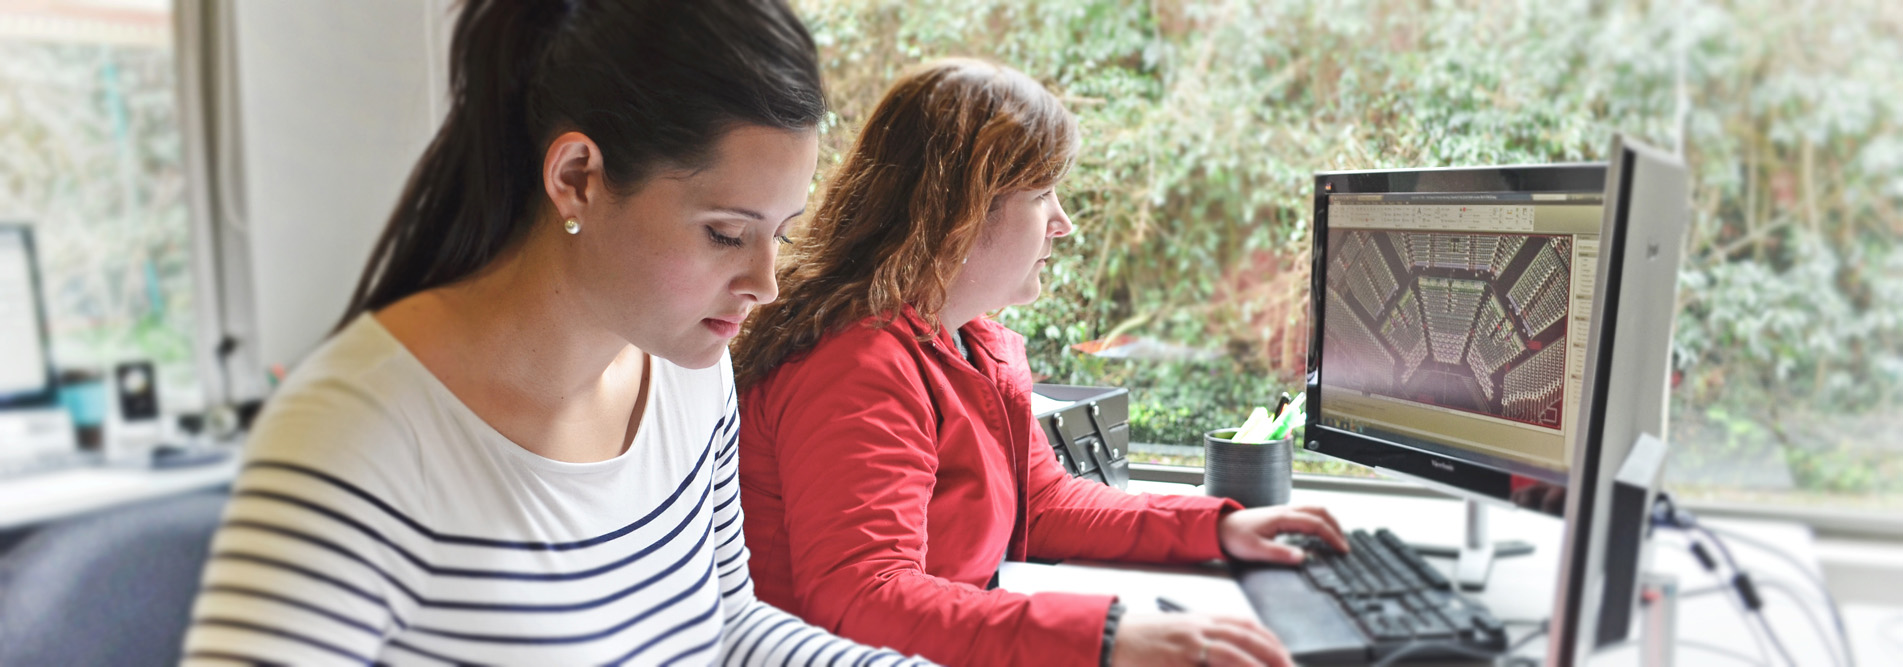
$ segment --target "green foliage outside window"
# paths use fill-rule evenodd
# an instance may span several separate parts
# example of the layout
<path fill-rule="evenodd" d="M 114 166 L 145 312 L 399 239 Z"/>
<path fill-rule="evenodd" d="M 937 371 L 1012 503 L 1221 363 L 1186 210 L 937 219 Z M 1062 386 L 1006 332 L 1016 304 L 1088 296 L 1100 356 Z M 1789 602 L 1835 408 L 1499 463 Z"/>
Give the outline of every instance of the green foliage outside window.
<path fill-rule="evenodd" d="M 1903 326 L 1903 90 L 1903 8 L 1875 0 L 1831 2 L 1827 8 L 1764 0 L 1721 2 L 1262 2 L 1258 0 L 804 0 L 797 2 L 819 39 L 837 118 L 825 128 L 822 179 L 887 84 L 907 65 L 932 57 L 975 54 L 1024 70 L 1056 90 L 1079 117 L 1086 144 L 1061 194 L 1079 228 L 1050 264 L 1044 299 L 998 316 L 1030 339 L 1032 364 L 1051 381 L 1131 387 L 1135 438 L 1144 442 L 1197 443 L 1202 430 L 1240 423 L 1248 408 L 1300 384 L 1305 350 L 1311 175 L 1321 170 L 1567 162 L 1600 159 L 1615 130 L 1670 148 L 1680 136 L 1694 175 L 1694 222 L 1679 289 L 1671 436 L 1677 447 L 1671 477 L 1684 493 L 1843 505 L 1898 505 L 1903 499 Z M 1072 345 L 1127 335 L 1212 353 L 1174 362 L 1112 360 L 1084 355 Z"/>

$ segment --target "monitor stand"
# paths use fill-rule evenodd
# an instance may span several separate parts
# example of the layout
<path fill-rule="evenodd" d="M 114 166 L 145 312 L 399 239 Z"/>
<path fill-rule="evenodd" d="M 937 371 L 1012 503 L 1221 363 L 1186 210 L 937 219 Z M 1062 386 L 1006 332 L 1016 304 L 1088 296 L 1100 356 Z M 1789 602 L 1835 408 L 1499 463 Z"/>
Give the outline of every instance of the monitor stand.
<path fill-rule="evenodd" d="M 1411 544 L 1414 549 L 1424 555 L 1457 559 L 1454 579 L 1463 591 L 1481 591 L 1485 587 L 1494 559 L 1530 554 L 1535 550 L 1531 543 L 1518 540 L 1490 542 L 1487 518 L 1487 506 L 1468 498 L 1464 503 L 1466 522 L 1463 543 L 1457 547 Z"/>

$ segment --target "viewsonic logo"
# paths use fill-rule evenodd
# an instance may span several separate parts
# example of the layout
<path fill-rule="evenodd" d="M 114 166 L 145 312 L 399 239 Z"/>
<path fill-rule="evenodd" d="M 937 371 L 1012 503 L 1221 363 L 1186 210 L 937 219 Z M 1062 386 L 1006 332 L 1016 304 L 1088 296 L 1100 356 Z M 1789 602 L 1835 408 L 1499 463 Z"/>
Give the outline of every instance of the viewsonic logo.
<path fill-rule="evenodd" d="M 1430 462 L 1433 467 L 1449 473 L 1455 472 L 1455 467 L 1450 463 L 1439 460 L 1431 460 Z"/>

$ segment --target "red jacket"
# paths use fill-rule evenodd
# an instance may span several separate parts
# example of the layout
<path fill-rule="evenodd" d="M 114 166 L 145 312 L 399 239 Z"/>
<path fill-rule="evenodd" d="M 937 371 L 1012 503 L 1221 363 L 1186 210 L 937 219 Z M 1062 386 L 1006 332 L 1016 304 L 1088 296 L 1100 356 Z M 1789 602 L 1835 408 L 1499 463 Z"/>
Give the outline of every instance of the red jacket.
<path fill-rule="evenodd" d="M 921 344 L 925 324 L 909 309 L 884 330 L 855 324 L 781 366 L 741 396 L 740 476 L 751 571 L 759 598 L 842 636 L 956 665 L 1098 665 L 1109 596 L 1062 594 L 1026 595 L 985 588 L 1004 558 L 1086 559 L 1159 562 L 1197 562 L 1221 557 L 1216 528 L 1220 515 L 1239 506 L 1220 498 L 1129 494 L 1093 481 L 1070 478 L 1057 461 L 1029 405 L 1031 384 L 1022 337 L 989 320 L 976 320 L 960 330 L 977 363 L 959 356 L 947 332 Z"/>

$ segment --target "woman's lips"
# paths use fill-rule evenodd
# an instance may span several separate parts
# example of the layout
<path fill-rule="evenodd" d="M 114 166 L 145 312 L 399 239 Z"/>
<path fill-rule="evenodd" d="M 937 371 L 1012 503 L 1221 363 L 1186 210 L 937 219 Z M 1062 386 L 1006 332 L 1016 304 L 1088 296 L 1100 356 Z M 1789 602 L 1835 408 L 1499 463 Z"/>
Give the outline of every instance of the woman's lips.
<path fill-rule="evenodd" d="M 740 324 L 739 322 L 710 318 L 702 319 L 702 324 L 718 336 L 725 338 L 731 338 L 737 335 L 740 329 Z"/>

